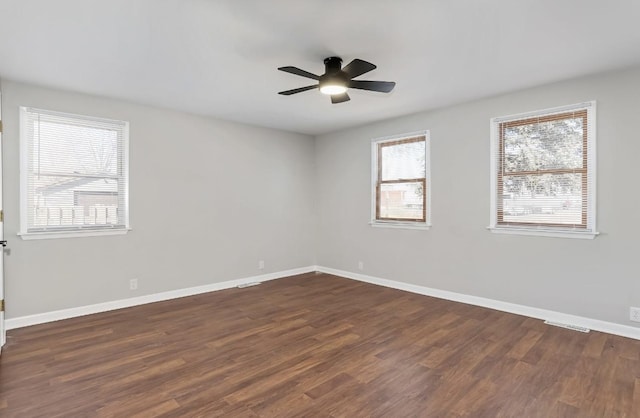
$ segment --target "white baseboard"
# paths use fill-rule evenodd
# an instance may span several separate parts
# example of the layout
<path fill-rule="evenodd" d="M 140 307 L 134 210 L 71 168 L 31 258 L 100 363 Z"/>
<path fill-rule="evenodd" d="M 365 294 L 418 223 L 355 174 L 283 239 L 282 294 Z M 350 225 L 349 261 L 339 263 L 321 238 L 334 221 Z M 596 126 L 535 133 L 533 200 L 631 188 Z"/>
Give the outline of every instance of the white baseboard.
<path fill-rule="evenodd" d="M 484 307 L 506 312 L 559 323 L 575 325 L 581 327 L 634 339 L 640 340 L 640 328 L 558 312 L 485 298 L 432 288 L 375 277 L 321 266 L 315 266 L 317 271 L 373 284 L 410 292 L 477 306 Z"/>
<path fill-rule="evenodd" d="M 321 266 L 310 266 L 300 268 L 205 285 L 120 300 L 20 317 L 5 320 L 5 326 L 7 330 L 108 311 L 199 294 L 231 288 L 247 283 L 268 281 L 295 275 L 317 271 L 373 284 L 433 297 L 478 306 L 549 321 L 573 325 L 607 333 L 640 340 L 640 328 L 537 308 L 490 299 L 390 280 Z"/>
<path fill-rule="evenodd" d="M 286 277 L 316 271 L 316 265 L 306 267 L 271 273 L 194 287 L 175 290 L 119 300 L 72 308 L 13 318 L 5 320 L 5 326 L 7 330 L 87 315 L 156 302 L 189 296 L 236 287 L 236 286 L 254 282 L 262 282 Z"/>

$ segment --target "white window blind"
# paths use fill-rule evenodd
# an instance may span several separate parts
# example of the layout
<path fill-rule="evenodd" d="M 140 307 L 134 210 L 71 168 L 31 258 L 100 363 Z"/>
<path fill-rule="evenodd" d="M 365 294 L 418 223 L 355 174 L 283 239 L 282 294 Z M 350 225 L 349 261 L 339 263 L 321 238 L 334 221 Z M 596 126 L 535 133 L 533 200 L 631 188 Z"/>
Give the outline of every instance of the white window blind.
<path fill-rule="evenodd" d="M 385 223 L 383 222 L 426 224 L 429 216 L 428 205 L 429 188 L 427 175 L 428 169 L 427 132 L 416 135 L 409 135 L 374 141 L 373 146 L 373 172 L 374 182 L 373 223 Z"/>
<path fill-rule="evenodd" d="M 492 228 L 518 230 L 539 230 L 595 234 L 595 102 L 582 104 L 510 117 L 497 118 L 492 121 Z"/>
<path fill-rule="evenodd" d="M 23 235 L 68 232 L 86 232 L 126 230 L 128 226 L 128 122 L 22 107 L 21 112 L 21 148 L 22 152 L 21 173 L 22 190 L 21 227 Z"/>

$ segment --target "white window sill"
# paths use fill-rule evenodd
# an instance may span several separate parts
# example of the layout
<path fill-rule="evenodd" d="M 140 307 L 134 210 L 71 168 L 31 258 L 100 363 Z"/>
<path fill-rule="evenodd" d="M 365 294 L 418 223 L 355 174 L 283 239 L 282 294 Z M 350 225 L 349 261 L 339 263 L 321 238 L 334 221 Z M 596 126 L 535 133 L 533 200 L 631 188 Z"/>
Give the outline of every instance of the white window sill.
<path fill-rule="evenodd" d="M 127 228 L 125 229 L 95 230 L 77 231 L 61 231 L 41 232 L 23 233 L 21 232 L 16 235 L 20 236 L 24 240 L 56 239 L 65 238 L 93 237 L 100 236 L 123 235 L 132 229 L 131 228 Z"/>
<path fill-rule="evenodd" d="M 421 222 L 401 222 L 395 221 L 397 222 L 389 221 L 372 221 L 369 223 L 372 227 L 383 228 L 410 229 L 417 230 L 430 230 L 431 225 Z"/>
<path fill-rule="evenodd" d="M 486 227 L 493 233 L 499 234 L 520 235 L 552 237 L 561 238 L 584 239 L 594 239 L 600 232 L 592 232 L 573 230 L 561 230 L 538 228 L 514 227 Z"/>

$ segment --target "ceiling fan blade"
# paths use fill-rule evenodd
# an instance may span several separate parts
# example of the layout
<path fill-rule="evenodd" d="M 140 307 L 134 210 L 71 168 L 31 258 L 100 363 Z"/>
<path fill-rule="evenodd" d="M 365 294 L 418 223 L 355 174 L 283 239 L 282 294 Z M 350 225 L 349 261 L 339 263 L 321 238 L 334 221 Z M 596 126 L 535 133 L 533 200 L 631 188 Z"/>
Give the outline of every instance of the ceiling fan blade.
<path fill-rule="evenodd" d="M 348 87 L 352 88 L 365 90 L 388 93 L 394 89 L 396 82 L 376 81 L 354 80 L 348 81 Z"/>
<path fill-rule="evenodd" d="M 331 95 L 331 100 L 333 104 L 336 104 L 348 101 L 350 100 L 350 98 L 347 93 L 343 93 L 341 94 Z"/>
<path fill-rule="evenodd" d="M 377 68 L 374 64 L 359 59 L 355 59 L 342 69 L 350 78 L 354 78 L 361 75 L 371 71 Z"/>
<path fill-rule="evenodd" d="M 290 95 L 310 90 L 319 87 L 319 85 L 310 85 L 312 86 L 307 86 L 295 89 L 284 91 L 279 92 L 278 94 L 285 95 Z"/>
<path fill-rule="evenodd" d="M 282 67 L 278 68 L 278 70 L 296 75 L 316 80 L 319 80 L 319 76 L 293 66 L 284 66 L 286 67 Z"/>

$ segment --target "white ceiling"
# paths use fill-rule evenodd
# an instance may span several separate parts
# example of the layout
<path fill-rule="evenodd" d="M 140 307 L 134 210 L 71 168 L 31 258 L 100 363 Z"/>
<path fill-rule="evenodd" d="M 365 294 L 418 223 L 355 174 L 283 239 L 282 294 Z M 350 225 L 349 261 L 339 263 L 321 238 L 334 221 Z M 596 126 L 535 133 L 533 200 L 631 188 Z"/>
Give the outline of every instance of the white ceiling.
<path fill-rule="evenodd" d="M 132 101 L 253 124 L 309 134 L 319 134 L 374 121 L 600 71 L 640 64 L 640 0 L 217 0 L 0 0 L 0 77 L 8 79 Z M 356 57 L 374 63 L 379 68 L 359 78 L 398 82 L 394 91 L 389 94 L 352 90 L 350 102 L 332 105 L 328 97 L 314 90 L 286 97 L 276 92 L 312 84 L 312 80 L 277 71 L 278 66 L 292 65 L 317 74 L 323 73 L 323 58 L 335 55 L 342 57 L 345 64 Z"/>

